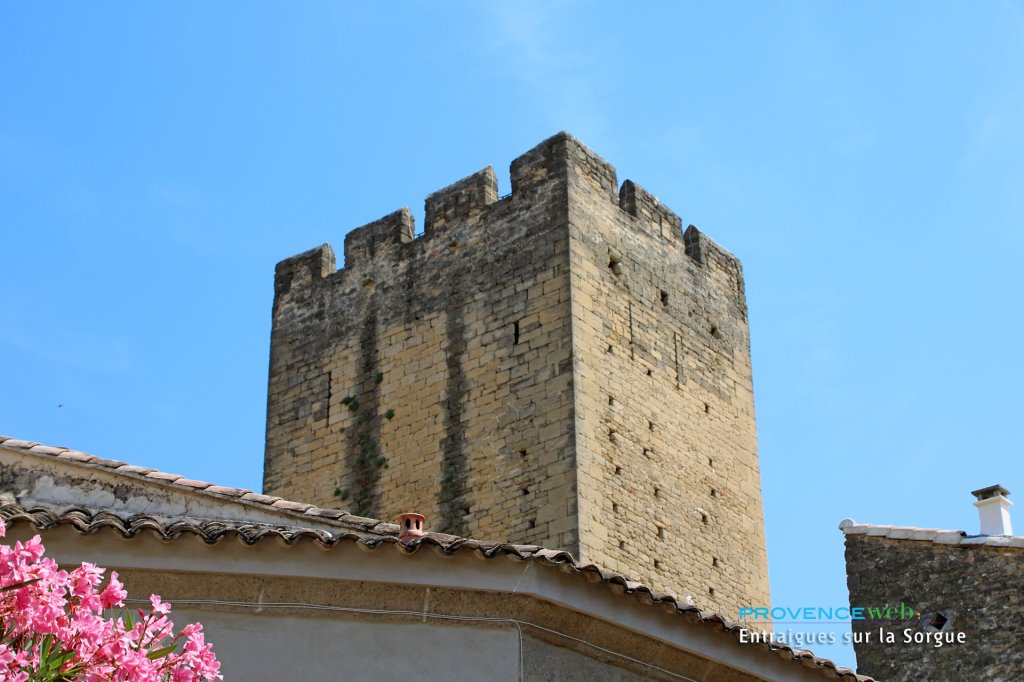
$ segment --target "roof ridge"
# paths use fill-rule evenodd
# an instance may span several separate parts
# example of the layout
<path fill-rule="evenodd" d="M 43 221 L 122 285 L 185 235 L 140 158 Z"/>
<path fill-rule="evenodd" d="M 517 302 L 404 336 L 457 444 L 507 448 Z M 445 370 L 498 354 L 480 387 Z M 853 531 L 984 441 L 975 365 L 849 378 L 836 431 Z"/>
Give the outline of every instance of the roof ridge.
<path fill-rule="evenodd" d="M 266 495 L 249 489 L 224 486 L 146 467 L 134 465 L 118 460 L 105 458 L 61 446 L 49 446 L 34 441 L 17 439 L 0 434 L 0 447 L 40 456 L 49 457 L 104 470 L 108 472 L 175 488 L 182 492 L 188 491 L 208 495 L 217 499 L 252 505 L 284 513 L 297 518 L 308 517 L 342 526 L 353 525 L 361 529 L 377 525 L 392 526 L 397 535 L 398 526 L 382 520 L 359 516 L 340 509 L 319 508 L 312 504 Z"/>
<path fill-rule="evenodd" d="M 905 540 L 930 541 L 937 544 L 964 545 L 978 545 L 998 547 L 1024 548 L 1024 536 L 971 534 L 961 530 L 951 530 L 905 526 L 860 524 L 848 518 L 840 522 L 839 528 L 846 536 L 859 535 Z"/>

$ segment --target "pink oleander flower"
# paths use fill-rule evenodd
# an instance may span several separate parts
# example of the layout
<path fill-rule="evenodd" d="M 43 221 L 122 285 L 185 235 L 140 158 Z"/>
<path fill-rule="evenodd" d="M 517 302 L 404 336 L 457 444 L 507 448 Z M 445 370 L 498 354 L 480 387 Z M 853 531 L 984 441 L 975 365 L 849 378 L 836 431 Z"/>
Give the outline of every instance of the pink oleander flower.
<path fill-rule="evenodd" d="M 100 594 L 101 603 L 104 609 L 123 606 L 124 599 L 127 597 L 127 592 L 123 588 L 123 584 L 119 581 L 117 572 L 112 570 L 108 583 Z"/>
<path fill-rule="evenodd" d="M 44 555 L 45 550 L 38 535 L 27 542 L 15 542 L 13 546 L 0 543 L 0 682 L 37 682 L 54 679 L 94 682 L 196 682 L 221 679 L 219 662 L 205 638 L 200 624 L 189 624 L 176 633 L 168 616 L 172 608 L 157 595 L 150 595 L 150 612 L 138 611 L 138 618 L 105 616 L 103 610 L 123 606 L 128 594 L 114 571 L 102 588 L 104 569 L 88 562 L 67 572 Z M 5 537 L 6 527 L 0 518 L 0 538 Z"/>

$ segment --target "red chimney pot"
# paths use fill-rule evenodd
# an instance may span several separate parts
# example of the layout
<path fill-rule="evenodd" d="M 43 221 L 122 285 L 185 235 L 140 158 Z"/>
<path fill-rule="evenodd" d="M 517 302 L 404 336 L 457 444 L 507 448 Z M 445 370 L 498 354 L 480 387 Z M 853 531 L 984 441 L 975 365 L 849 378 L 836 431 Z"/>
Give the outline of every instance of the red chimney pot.
<path fill-rule="evenodd" d="M 416 513 L 403 513 L 396 518 L 400 529 L 399 536 L 400 541 L 405 542 L 420 537 L 424 534 L 425 518 L 423 515 Z"/>

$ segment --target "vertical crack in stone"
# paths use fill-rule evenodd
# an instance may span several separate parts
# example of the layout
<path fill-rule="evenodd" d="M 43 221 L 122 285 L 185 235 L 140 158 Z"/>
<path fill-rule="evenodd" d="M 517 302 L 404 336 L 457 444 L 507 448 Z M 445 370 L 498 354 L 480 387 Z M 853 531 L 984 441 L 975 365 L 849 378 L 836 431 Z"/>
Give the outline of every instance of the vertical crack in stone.
<path fill-rule="evenodd" d="M 327 371 L 327 388 L 326 411 L 324 419 L 328 424 L 330 423 L 331 405 L 333 398 L 333 371 Z"/>
<path fill-rule="evenodd" d="M 680 340 L 678 332 L 673 332 L 674 357 L 676 380 L 676 387 L 677 389 L 681 387 L 682 380 L 682 376 L 679 357 L 679 352 Z"/>
<path fill-rule="evenodd" d="M 629 329 L 629 336 L 630 358 L 635 360 L 635 348 L 634 325 L 633 311 L 632 300 L 627 301 Z M 627 289 L 627 295 L 629 293 Z"/>
<path fill-rule="evenodd" d="M 468 459 L 465 450 L 465 436 L 462 421 L 462 415 L 466 389 L 466 379 L 462 363 L 462 359 L 466 349 L 465 328 L 461 295 L 457 280 L 452 286 L 448 294 L 449 306 L 446 310 L 446 391 L 444 409 L 444 421 L 445 437 L 442 442 L 442 480 L 438 500 L 441 515 L 439 531 L 464 536 L 469 535 L 463 510 L 468 508 L 466 484 Z"/>

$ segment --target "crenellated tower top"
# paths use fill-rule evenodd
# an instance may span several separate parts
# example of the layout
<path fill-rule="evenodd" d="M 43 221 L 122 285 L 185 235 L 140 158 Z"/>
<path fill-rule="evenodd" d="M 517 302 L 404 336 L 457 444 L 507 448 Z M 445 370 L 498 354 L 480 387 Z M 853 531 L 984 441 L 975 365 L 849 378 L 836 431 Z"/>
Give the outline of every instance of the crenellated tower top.
<path fill-rule="evenodd" d="M 691 225 L 684 231 L 679 217 L 639 185 L 627 179 L 620 188 L 614 167 L 567 133 L 558 133 L 511 162 L 511 193 L 501 198 L 494 169 L 488 167 L 426 197 L 424 233 L 417 237 L 412 213 L 406 207 L 347 233 L 341 270 L 329 244 L 281 261 L 276 268 L 265 466 L 265 491 L 384 519 L 411 508 L 426 514 L 434 529 L 466 536 L 568 549 L 586 560 L 727 613 L 740 604 L 769 603 L 744 285 L 739 261 Z"/>
<path fill-rule="evenodd" d="M 486 242 L 495 216 L 514 211 L 523 202 L 558 200 L 551 203 L 565 203 L 569 192 L 586 192 L 601 196 L 631 218 L 629 222 L 632 228 L 676 244 L 698 264 L 716 268 L 733 278 L 742 293 L 742 271 L 738 260 L 691 224 L 684 232 L 680 217 L 633 180 L 625 180 L 619 188 L 615 168 L 567 132 L 560 132 L 511 162 L 511 193 L 499 198 L 497 178 L 493 168 L 489 166 L 425 197 L 425 232 L 417 238 L 413 213 L 406 207 L 350 231 L 344 241 L 344 271 L 363 271 L 451 246 L 444 244 L 445 236 L 457 231 L 471 243 Z M 334 274 L 336 267 L 334 252 L 327 243 L 317 248 L 284 260 L 277 267 L 278 291 L 289 289 L 291 280 L 310 282 Z"/>

